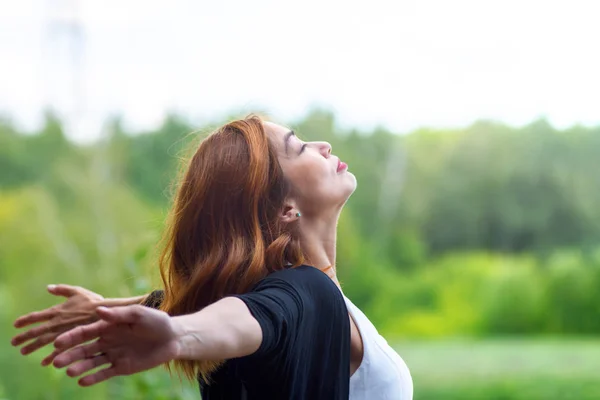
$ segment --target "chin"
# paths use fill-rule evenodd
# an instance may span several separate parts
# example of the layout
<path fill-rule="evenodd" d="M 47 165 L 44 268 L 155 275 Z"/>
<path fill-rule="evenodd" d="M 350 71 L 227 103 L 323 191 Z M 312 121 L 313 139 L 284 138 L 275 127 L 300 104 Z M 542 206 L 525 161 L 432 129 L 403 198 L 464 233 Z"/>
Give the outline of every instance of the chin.
<path fill-rule="evenodd" d="M 348 172 L 347 174 L 352 178 L 347 180 L 349 181 L 348 182 L 346 188 L 344 202 L 346 202 L 354 192 L 356 190 L 357 186 L 357 182 L 356 177 L 352 174 Z"/>
<path fill-rule="evenodd" d="M 357 186 L 357 180 L 354 174 L 353 174 L 349 172 L 347 173 L 350 178 L 349 181 L 351 181 L 350 184 L 352 188 L 352 192 L 354 192 L 356 190 Z"/>

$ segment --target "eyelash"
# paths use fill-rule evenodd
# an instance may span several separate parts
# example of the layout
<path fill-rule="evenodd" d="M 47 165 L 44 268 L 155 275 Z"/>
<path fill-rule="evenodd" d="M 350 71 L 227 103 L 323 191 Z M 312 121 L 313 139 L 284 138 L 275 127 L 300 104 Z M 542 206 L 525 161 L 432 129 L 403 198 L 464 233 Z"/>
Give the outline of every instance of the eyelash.
<path fill-rule="evenodd" d="M 304 152 L 305 148 L 305 147 L 308 145 L 304 144 L 302 146 L 299 154 L 302 154 Z"/>

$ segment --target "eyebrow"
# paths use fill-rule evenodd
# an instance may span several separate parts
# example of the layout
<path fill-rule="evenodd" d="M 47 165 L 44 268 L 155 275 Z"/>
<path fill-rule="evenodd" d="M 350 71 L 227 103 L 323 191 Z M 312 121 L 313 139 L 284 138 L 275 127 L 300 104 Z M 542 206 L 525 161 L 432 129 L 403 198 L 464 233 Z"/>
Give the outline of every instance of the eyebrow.
<path fill-rule="evenodd" d="M 293 130 L 289 130 L 291 131 L 287 132 L 284 138 L 284 143 L 286 155 L 287 153 L 288 155 L 289 141 L 291 137 L 291 136 L 295 136 L 295 134 Z"/>

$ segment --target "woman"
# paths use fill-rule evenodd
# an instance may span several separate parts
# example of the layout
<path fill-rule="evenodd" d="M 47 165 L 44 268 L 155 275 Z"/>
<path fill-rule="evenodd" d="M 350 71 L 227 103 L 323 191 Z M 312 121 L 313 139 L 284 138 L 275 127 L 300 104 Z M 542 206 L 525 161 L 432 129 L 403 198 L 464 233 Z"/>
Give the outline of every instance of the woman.
<path fill-rule="evenodd" d="M 67 367 L 68 376 L 79 376 L 99 366 L 110 366 L 80 379 L 80 385 L 92 385 L 118 375 L 128 375 L 171 362 L 190 379 L 198 377 L 203 399 L 412 399 L 412 382 L 406 365 L 379 334 L 362 312 L 343 295 L 336 274 L 335 259 L 337 222 L 343 206 L 356 187 L 356 179 L 325 142 L 302 142 L 288 129 L 253 116 L 226 124 L 203 141 L 195 153 L 179 186 L 166 236 L 166 248 L 160 260 L 164 291 L 136 298 L 107 300 L 85 289 L 63 285 L 48 287 L 51 293 L 68 297 L 64 304 L 18 318 L 14 326 L 23 327 L 35 322 L 45 323 L 15 337 L 12 345 L 28 343 L 21 351 L 26 355 L 53 341 L 56 348 L 41 364 Z M 160 311 L 139 305 L 160 306 Z"/>

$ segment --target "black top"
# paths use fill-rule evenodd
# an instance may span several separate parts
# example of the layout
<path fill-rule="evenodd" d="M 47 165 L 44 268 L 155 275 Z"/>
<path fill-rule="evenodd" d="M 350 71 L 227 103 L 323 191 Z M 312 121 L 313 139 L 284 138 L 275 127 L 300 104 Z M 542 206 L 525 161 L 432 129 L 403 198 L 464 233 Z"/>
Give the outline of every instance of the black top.
<path fill-rule="evenodd" d="M 249 356 L 227 360 L 224 365 L 211 375 L 211 382 L 208 386 L 200 381 L 200 389 L 203 400 L 273 399 L 284 400 L 329 400 L 348 399 L 349 394 L 350 344 L 350 328 L 348 314 L 342 294 L 328 276 L 315 268 L 308 266 L 274 272 L 262 280 L 248 293 L 233 296 L 243 300 L 262 328 L 263 340 L 258 350 Z M 162 293 L 155 290 L 144 303 L 155 308 L 160 304 Z"/>

